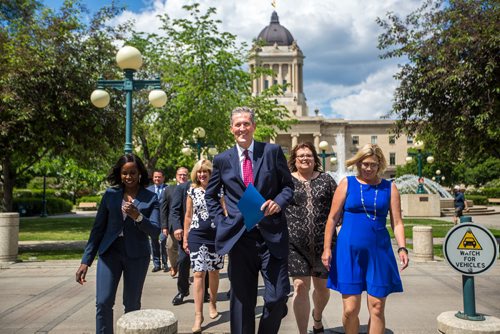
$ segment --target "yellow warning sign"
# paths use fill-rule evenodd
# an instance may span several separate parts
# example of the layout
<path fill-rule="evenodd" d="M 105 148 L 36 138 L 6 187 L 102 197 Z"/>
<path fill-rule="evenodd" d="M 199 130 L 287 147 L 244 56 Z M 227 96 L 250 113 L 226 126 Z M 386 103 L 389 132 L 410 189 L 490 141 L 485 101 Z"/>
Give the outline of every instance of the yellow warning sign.
<path fill-rule="evenodd" d="M 482 250 L 482 248 L 477 239 L 470 229 L 468 229 L 461 240 L 461 241 L 458 246 L 457 249 L 468 250 Z"/>

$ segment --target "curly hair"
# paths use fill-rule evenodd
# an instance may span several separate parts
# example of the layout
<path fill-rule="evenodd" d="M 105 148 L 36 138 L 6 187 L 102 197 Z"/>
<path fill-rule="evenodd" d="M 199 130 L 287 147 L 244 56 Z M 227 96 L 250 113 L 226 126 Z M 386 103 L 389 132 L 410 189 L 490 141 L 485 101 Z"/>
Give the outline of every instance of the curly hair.
<path fill-rule="evenodd" d="M 314 146 L 311 142 L 303 142 L 298 144 L 293 148 L 288 161 L 288 166 L 291 172 L 296 172 L 297 170 L 295 163 L 296 163 L 297 153 L 298 150 L 307 148 L 308 149 L 312 152 L 314 160 L 314 166 L 313 170 L 316 171 L 323 171 L 323 168 L 316 150 Z"/>
<path fill-rule="evenodd" d="M 130 162 L 135 163 L 138 169 L 139 173 L 139 184 L 144 187 L 148 186 L 149 182 L 149 177 L 147 169 L 142 161 L 139 157 L 132 153 L 121 155 L 115 164 L 111 169 L 106 179 L 111 186 L 122 186 L 121 173 L 121 169 L 125 164 Z"/>

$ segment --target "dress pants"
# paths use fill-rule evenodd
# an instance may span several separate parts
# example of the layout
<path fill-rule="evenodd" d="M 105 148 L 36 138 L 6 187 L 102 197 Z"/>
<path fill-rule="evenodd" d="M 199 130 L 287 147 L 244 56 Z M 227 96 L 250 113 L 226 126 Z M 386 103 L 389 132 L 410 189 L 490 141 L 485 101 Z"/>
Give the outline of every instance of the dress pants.
<path fill-rule="evenodd" d="M 101 333 L 112 334 L 114 321 L 113 318 L 113 310 L 117 289 L 120 279 L 123 273 L 123 301 L 125 313 L 140 309 L 142 292 L 150 260 L 149 256 L 137 258 L 129 258 L 126 254 L 123 237 L 118 237 L 106 252 L 99 256 L 99 260 L 97 264 L 96 283 L 96 333 Z"/>
<path fill-rule="evenodd" d="M 154 268 L 161 268 L 161 266 L 162 258 L 161 260 L 162 255 L 160 243 L 160 235 L 155 235 L 157 236 L 150 236 L 150 240 L 151 252 L 153 260 L 153 264 Z"/>
<path fill-rule="evenodd" d="M 177 240 L 174 236 L 173 232 L 168 235 L 166 243 L 168 244 L 166 246 L 167 250 L 167 256 L 170 262 L 170 266 L 177 269 L 178 257 L 179 249 L 178 251 L 179 244 Z"/>
<path fill-rule="evenodd" d="M 287 303 L 290 286 L 288 274 L 288 258 L 278 259 L 271 254 L 258 229 L 254 228 L 251 232 L 245 232 L 233 247 L 229 254 L 229 260 L 231 264 L 230 277 L 231 285 L 230 308 L 230 325 L 232 334 L 255 334 L 255 311 L 258 292 L 258 274 L 261 273 L 264 281 L 264 305 L 258 331 L 261 334 L 269 334 L 278 333 L 282 318 L 287 315 Z"/>
<path fill-rule="evenodd" d="M 168 255 L 167 250 L 167 237 L 162 233 L 161 232 L 159 237 L 160 245 L 160 254 L 162 266 L 164 268 L 168 268 L 168 264 L 167 259 Z"/>
<path fill-rule="evenodd" d="M 188 254 L 187 255 L 181 245 L 182 245 L 182 238 L 178 243 L 178 272 L 177 287 L 179 292 L 185 295 L 189 293 L 189 286 L 190 264 L 190 258 Z"/>

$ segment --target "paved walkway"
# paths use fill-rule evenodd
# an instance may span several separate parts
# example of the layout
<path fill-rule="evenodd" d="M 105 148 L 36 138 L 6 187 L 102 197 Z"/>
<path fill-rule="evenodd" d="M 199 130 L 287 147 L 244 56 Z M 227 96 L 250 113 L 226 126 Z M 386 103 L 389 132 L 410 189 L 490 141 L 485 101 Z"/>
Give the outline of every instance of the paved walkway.
<path fill-rule="evenodd" d="M 26 262 L 0 266 L 0 333 L 95 333 L 95 265 L 89 270 L 87 285 L 81 286 L 74 282 L 74 274 L 79 264 L 79 260 L 69 261 Z M 408 334 L 436 333 L 437 329 L 436 317 L 443 312 L 463 310 L 462 283 L 462 276 L 442 261 L 435 261 L 426 263 L 411 262 L 409 268 L 402 273 L 405 292 L 389 296 L 386 308 L 387 333 Z M 192 296 L 188 297 L 185 304 L 178 306 L 172 306 L 171 301 L 176 292 L 176 280 L 171 278 L 169 274 L 161 272 L 153 273 L 149 272 L 146 280 L 141 307 L 147 309 L 169 309 L 177 316 L 179 333 L 190 333 L 194 313 Z M 500 266 L 498 262 L 490 271 L 476 277 L 475 282 L 476 308 L 478 312 L 500 318 Z M 207 317 L 203 325 L 203 333 L 229 333 L 229 303 L 226 296 L 229 285 L 225 268 L 221 273 L 218 308 L 221 313 L 219 318 L 212 320 Z M 339 293 L 331 292 L 331 297 L 324 314 L 324 323 L 327 333 L 343 333 L 341 325 L 341 299 Z M 289 312 L 282 322 L 280 333 L 297 333 L 293 312 L 292 297 L 288 302 Z M 473 218 L 476 222 L 492 227 L 500 228 L 499 215 L 493 219 Z M 115 308 L 115 322 L 123 313 L 120 285 Z M 360 317 L 363 333 L 366 326 L 368 317 L 364 301 Z M 256 310 L 258 318 L 262 309 L 262 299 L 260 296 Z M 258 289 L 261 297 L 263 289 L 262 282 Z"/>

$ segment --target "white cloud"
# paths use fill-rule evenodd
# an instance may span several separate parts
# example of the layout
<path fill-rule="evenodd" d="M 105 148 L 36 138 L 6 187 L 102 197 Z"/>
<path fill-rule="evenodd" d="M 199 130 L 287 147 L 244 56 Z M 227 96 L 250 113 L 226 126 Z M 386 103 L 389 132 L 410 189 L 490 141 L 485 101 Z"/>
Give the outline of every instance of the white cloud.
<path fill-rule="evenodd" d="M 277 11 L 282 25 L 290 31 L 298 43 L 306 57 L 304 66 L 305 92 L 311 112 L 316 108 L 321 108 L 321 114 L 348 119 L 375 119 L 387 113 L 390 109 L 395 82 L 392 78 L 397 69 L 394 61 L 378 59 L 380 52 L 377 48 L 377 38 L 381 31 L 375 21 L 377 17 L 383 17 L 389 10 L 403 16 L 420 5 L 421 0 L 360 0 L 338 1 L 331 0 L 315 1 L 291 0 L 277 0 Z M 255 0 L 247 3 L 235 0 L 200 0 L 202 12 L 210 6 L 217 8 L 217 18 L 222 20 L 222 30 L 230 32 L 249 44 L 269 22 L 272 13 L 271 0 Z M 171 18 L 179 18 L 187 13 L 180 7 L 193 1 L 177 0 L 153 0 L 141 13 L 125 12 L 119 21 L 134 18 L 138 30 L 158 33 L 159 22 L 157 15 L 168 13 Z"/>

